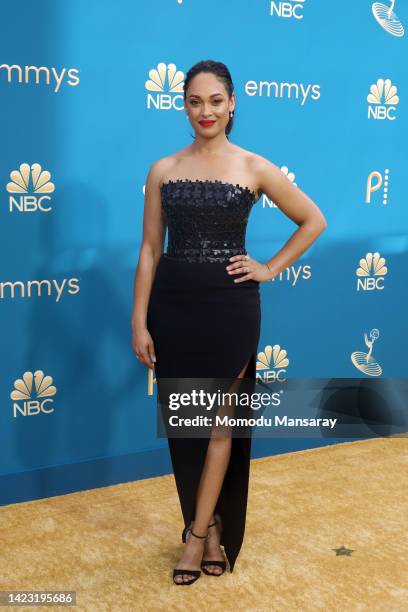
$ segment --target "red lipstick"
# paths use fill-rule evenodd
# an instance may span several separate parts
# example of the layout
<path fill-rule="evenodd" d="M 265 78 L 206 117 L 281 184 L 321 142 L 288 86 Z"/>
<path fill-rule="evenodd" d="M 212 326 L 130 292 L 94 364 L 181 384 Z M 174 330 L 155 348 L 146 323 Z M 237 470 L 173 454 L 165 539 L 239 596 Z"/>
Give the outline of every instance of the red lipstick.
<path fill-rule="evenodd" d="M 215 120 L 202 120 L 198 122 L 204 127 L 208 127 L 212 126 L 215 122 Z"/>

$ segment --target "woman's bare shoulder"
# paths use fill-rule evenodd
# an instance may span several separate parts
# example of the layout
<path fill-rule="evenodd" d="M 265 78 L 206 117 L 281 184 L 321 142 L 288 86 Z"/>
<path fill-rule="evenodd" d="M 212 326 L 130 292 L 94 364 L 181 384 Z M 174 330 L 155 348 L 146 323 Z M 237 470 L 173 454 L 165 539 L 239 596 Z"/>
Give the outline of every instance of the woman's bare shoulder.
<path fill-rule="evenodd" d="M 239 151 L 238 152 L 243 158 L 247 162 L 249 169 L 253 171 L 262 167 L 266 164 L 266 165 L 270 164 L 275 165 L 271 160 L 265 157 L 254 151 L 248 150 L 238 146 Z"/>
<path fill-rule="evenodd" d="M 185 148 L 158 159 L 151 165 L 150 171 L 155 177 L 157 181 L 161 184 L 166 177 L 166 176 L 171 175 L 177 165 L 185 156 L 189 147 L 185 147 Z"/>
<path fill-rule="evenodd" d="M 253 173 L 269 163 L 275 165 L 271 161 L 259 154 L 255 152 L 236 145 L 235 146 L 236 155 L 237 154 L 242 157 L 242 160 L 247 164 L 248 172 Z"/>
<path fill-rule="evenodd" d="M 236 153 L 242 158 L 244 167 L 248 177 L 248 181 L 255 183 L 253 190 L 257 193 L 258 197 L 264 192 L 263 179 L 266 174 L 269 176 L 276 176 L 281 174 L 281 170 L 274 162 L 258 153 L 241 147 L 237 147 Z"/>

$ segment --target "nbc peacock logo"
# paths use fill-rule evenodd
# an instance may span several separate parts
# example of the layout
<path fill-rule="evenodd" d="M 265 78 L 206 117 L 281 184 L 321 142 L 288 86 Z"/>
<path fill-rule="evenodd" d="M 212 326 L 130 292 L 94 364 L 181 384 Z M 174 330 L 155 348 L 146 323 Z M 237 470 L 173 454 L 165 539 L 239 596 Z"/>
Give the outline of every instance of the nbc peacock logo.
<path fill-rule="evenodd" d="M 354 366 L 361 372 L 370 376 L 380 376 L 382 373 L 382 368 L 381 366 L 372 355 L 374 342 L 378 339 L 380 334 L 378 329 L 375 328 L 370 331 L 368 336 L 364 332 L 364 338 L 367 348 L 369 349 L 367 353 L 362 351 L 356 351 L 351 354 L 351 360 Z"/>
<path fill-rule="evenodd" d="M 385 264 L 386 263 L 385 258 L 381 256 L 379 252 L 372 253 L 368 252 L 365 257 L 360 260 L 359 266 L 356 270 L 357 280 L 357 291 L 364 290 L 362 291 L 384 290 L 384 276 L 388 273 L 388 269 Z"/>
<path fill-rule="evenodd" d="M 51 175 L 49 171 L 43 169 L 39 163 L 33 163 L 31 166 L 27 163 L 22 163 L 18 170 L 13 170 L 10 174 L 11 181 L 7 184 L 6 188 L 9 194 L 9 212 L 17 211 L 20 212 L 50 212 L 53 208 L 50 206 L 51 198 L 48 194 L 55 192 L 55 185 L 50 181 Z"/>
<path fill-rule="evenodd" d="M 404 28 L 396 13 L 394 12 L 395 0 L 390 0 L 390 5 L 388 6 L 379 2 L 374 2 L 372 5 L 372 12 L 374 17 L 380 26 L 388 33 L 396 37 L 404 37 Z"/>
<path fill-rule="evenodd" d="M 145 83 L 145 87 L 148 92 L 147 99 L 147 109 L 153 108 L 159 110 L 168 110 L 172 109 L 179 110 L 184 110 L 184 99 L 183 95 L 184 89 L 184 74 L 181 70 L 177 70 L 175 63 L 166 64 L 162 62 L 149 71 L 149 78 Z"/>
<path fill-rule="evenodd" d="M 286 379 L 286 369 L 289 364 L 289 360 L 287 357 L 287 351 L 283 349 L 278 344 L 272 345 L 267 345 L 264 350 L 258 353 L 256 367 L 257 372 L 256 374 L 256 378 L 261 380 L 266 383 L 272 383 L 278 381 L 283 383 Z"/>
<path fill-rule="evenodd" d="M 399 98 L 397 94 L 397 87 L 391 84 L 391 79 L 383 79 L 379 78 L 376 83 L 371 85 L 367 100 L 369 104 L 368 111 L 368 119 L 381 120 L 388 120 L 393 121 L 397 118 L 395 116 L 396 106 L 399 102 Z"/>
<path fill-rule="evenodd" d="M 286 0 L 271 0 L 270 4 L 268 7 L 270 16 L 273 17 L 285 19 L 289 19 L 302 20 L 304 17 L 304 8 L 306 0 L 290 0 L 289 2 Z"/>
<path fill-rule="evenodd" d="M 53 379 L 50 375 L 45 376 L 43 370 L 38 370 L 33 373 L 26 370 L 21 379 L 14 380 L 14 388 L 9 397 L 13 400 L 13 417 L 22 416 L 35 416 L 41 413 L 48 414 L 54 412 L 53 399 L 58 389 L 53 385 Z"/>

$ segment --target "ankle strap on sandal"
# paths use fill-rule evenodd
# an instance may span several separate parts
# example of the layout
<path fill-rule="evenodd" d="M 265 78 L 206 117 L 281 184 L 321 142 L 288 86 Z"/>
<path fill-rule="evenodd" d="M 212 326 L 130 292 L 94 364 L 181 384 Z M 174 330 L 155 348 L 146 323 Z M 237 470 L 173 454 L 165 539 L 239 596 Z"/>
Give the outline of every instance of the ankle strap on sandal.
<path fill-rule="evenodd" d="M 197 538 L 203 539 L 208 537 L 206 536 L 209 534 L 203 535 L 205 536 L 200 536 L 194 533 L 192 529 L 190 529 L 190 533 Z"/>

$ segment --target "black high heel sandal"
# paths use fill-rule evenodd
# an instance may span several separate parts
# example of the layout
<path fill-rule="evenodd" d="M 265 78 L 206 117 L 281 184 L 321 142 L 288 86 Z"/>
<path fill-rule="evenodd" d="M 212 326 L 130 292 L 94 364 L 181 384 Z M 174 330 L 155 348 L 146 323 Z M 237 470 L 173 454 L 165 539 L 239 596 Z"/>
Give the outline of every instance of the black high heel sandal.
<path fill-rule="evenodd" d="M 184 568 L 173 569 L 173 580 L 174 584 L 179 585 L 190 585 L 196 581 L 201 575 L 201 570 L 191 570 Z M 204 536 L 200 536 L 194 533 L 191 527 L 184 528 L 182 535 L 182 540 L 184 544 L 186 542 L 187 532 L 189 531 L 191 535 L 197 538 L 203 539 L 207 538 L 208 533 Z M 180 575 L 191 575 L 194 577 L 188 581 L 175 582 L 174 578 Z"/>
<path fill-rule="evenodd" d="M 226 568 L 226 561 L 212 560 L 202 560 L 201 565 L 202 570 L 206 575 L 219 577 L 225 572 Z M 206 568 L 208 566 L 216 566 L 221 568 L 223 572 L 217 573 L 209 572 Z M 215 522 L 209 525 L 208 528 L 219 524 L 220 528 L 220 535 L 222 531 L 222 527 L 221 522 L 217 520 L 217 516 L 215 516 Z"/>

